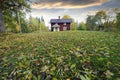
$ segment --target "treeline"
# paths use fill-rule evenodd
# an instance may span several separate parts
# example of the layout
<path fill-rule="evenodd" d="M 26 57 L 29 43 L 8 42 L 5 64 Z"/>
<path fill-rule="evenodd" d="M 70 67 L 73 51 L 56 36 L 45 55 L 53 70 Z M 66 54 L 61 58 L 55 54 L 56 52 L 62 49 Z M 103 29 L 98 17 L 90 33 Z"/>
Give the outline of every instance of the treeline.
<path fill-rule="evenodd" d="M 45 22 L 43 18 L 44 17 L 39 18 L 35 18 L 31 16 L 30 15 L 29 19 L 26 19 L 26 14 L 30 13 L 31 11 L 30 4 L 30 0 L 0 0 L 0 32 L 9 32 L 20 33 L 18 32 L 26 33 L 39 31 L 42 30 L 40 31 L 45 31 L 47 30 L 48 32 L 48 28 L 45 26 Z"/>
<path fill-rule="evenodd" d="M 20 33 L 28 33 L 33 32 L 44 31 L 48 31 L 48 28 L 45 24 L 44 18 L 42 16 L 41 18 L 37 17 L 36 18 L 31 16 L 27 19 L 25 14 L 19 13 L 19 16 L 18 14 L 15 16 L 7 12 L 5 13 L 4 14 L 4 19 L 6 28 L 6 32 L 11 32 L 18 33 L 22 32 Z"/>
<path fill-rule="evenodd" d="M 7 12 L 8 13 L 5 13 L 4 19 L 6 28 L 6 32 L 9 32 L 20 33 L 18 32 L 27 33 L 39 31 L 48 31 L 48 29 L 46 25 L 45 24 L 44 18 L 42 16 L 41 18 L 37 17 L 36 18 L 31 16 L 27 19 L 26 19 L 24 14 L 20 13 L 19 16 L 20 19 L 19 20 L 17 16 L 14 16 Z"/>
<path fill-rule="evenodd" d="M 27 14 L 31 12 L 30 4 L 30 0 L 0 0 L 0 32 L 12 32 L 17 33 L 19 32 L 26 33 L 40 31 L 47 31 L 49 30 L 47 26 L 46 28 L 45 22 L 43 17 L 39 18 L 35 18 L 31 16 L 27 19 L 25 18 Z M 72 30 L 82 30 L 99 31 L 120 31 L 120 9 L 118 8 L 116 9 L 111 9 L 106 11 L 102 10 L 95 13 L 97 14 L 93 15 L 88 15 L 86 19 L 86 22 L 82 22 L 78 23 L 77 21 L 77 24 L 73 18 L 72 17 L 73 22 L 72 23 Z M 64 15 L 66 16 L 63 16 L 63 19 L 72 18 L 68 15 Z"/>
<path fill-rule="evenodd" d="M 22 26 L 21 24 L 21 29 L 23 30 L 20 30 L 24 33 L 37 32 L 44 31 L 48 31 L 48 28 L 45 24 L 44 18 L 42 16 L 41 18 L 37 17 L 36 18 L 31 16 L 30 15 L 29 19 L 26 19 L 26 21 Z"/>
<path fill-rule="evenodd" d="M 81 22 L 77 25 L 79 26 L 75 26 L 78 27 L 75 29 L 79 30 L 83 30 L 96 31 L 120 31 L 120 11 L 119 13 L 120 10 L 118 9 L 111 9 L 107 11 L 101 10 L 95 13 L 97 14 L 93 15 L 88 15 L 86 19 L 86 22 Z"/>

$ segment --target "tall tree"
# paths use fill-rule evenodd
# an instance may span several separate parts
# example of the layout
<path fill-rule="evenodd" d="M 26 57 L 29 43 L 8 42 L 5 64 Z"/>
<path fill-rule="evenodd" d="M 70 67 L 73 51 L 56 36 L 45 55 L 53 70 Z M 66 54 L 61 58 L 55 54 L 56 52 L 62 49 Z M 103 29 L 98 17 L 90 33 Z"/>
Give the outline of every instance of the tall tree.
<path fill-rule="evenodd" d="M 64 19 L 70 19 L 72 18 L 68 15 L 65 15 L 61 18 Z"/>
<path fill-rule="evenodd" d="M 116 20 L 114 21 L 116 21 L 115 25 L 117 30 L 120 31 L 120 8 L 116 8 L 112 10 L 116 13 Z"/>
<path fill-rule="evenodd" d="M 27 1 L 30 1 L 28 0 L 0 0 L 0 30 L 1 32 L 5 32 L 6 30 L 4 20 L 4 15 L 5 17 L 4 12 L 6 11 L 11 12 L 11 13 L 14 17 L 17 12 L 27 11 L 31 8 L 30 7 Z"/>
<path fill-rule="evenodd" d="M 41 19 L 37 17 L 35 18 L 31 16 L 30 15 L 29 24 L 29 28 L 30 32 L 43 31 L 48 31 L 48 29 L 45 24 L 43 16 Z"/>
<path fill-rule="evenodd" d="M 72 24 L 72 30 L 77 30 L 77 24 L 73 19 Z"/>
<path fill-rule="evenodd" d="M 42 15 L 41 20 L 42 21 L 44 22 L 44 19 Z"/>
<path fill-rule="evenodd" d="M 10 13 L 7 11 L 5 11 L 4 14 L 4 20 L 6 28 L 6 31 L 9 32 L 19 32 L 20 30 L 20 28 L 18 24 L 16 19 L 14 17 L 16 16 L 12 16 L 11 13 Z"/>
<path fill-rule="evenodd" d="M 43 16 L 42 15 L 40 22 L 40 30 L 43 31 L 49 31 L 48 27 L 45 25 L 45 21 Z M 39 21 L 39 20 L 38 19 L 38 21 Z"/>
<path fill-rule="evenodd" d="M 35 18 L 31 16 L 30 17 L 29 22 L 29 26 L 30 32 L 33 32 L 38 31 L 38 20 Z"/>
<path fill-rule="evenodd" d="M 116 26 L 117 30 L 119 30 L 120 32 L 120 13 L 117 13 L 116 20 Z"/>
<path fill-rule="evenodd" d="M 91 15 L 88 15 L 87 19 L 86 20 L 86 26 L 87 30 L 94 30 L 96 25 L 95 16 Z"/>
<path fill-rule="evenodd" d="M 101 10 L 102 11 L 98 11 L 95 16 L 95 18 L 96 22 L 100 25 L 102 25 L 105 20 L 106 20 L 107 16 L 105 11 Z"/>
<path fill-rule="evenodd" d="M 80 22 L 78 28 L 76 29 L 81 30 L 86 30 L 86 26 L 84 22 Z"/>
<path fill-rule="evenodd" d="M 77 26 L 75 20 L 72 18 L 70 17 L 72 16 L 66 15 L 65 15 L 61 18 L 63 19 L 72 19 L 72 28 L 70 29 L 75 30 L 77 29 Z"/>

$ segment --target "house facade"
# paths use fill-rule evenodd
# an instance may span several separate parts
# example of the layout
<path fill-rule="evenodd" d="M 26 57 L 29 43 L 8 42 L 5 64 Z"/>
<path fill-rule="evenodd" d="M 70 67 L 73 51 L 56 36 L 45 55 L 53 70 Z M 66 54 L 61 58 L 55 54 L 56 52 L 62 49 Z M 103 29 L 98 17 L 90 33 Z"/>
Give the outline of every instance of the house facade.
<path fill-rule="evenodd" d="M 51 31 L 66 31 L 71 29 L 72 19 L 60 19 L 60 17 L 57 19 L 52 19 L 50 20 L 51 26 Z"/>

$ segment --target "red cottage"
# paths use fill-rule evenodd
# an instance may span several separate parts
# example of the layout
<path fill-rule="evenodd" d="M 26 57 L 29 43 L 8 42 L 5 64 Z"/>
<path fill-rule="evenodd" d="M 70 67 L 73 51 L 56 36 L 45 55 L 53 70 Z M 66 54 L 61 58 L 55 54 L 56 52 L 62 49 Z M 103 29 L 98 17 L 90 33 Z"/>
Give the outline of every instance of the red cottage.
<path fill-rule="evenodd" d="M 52 19 L 50 20 L 51 26 L 51 31 L 64 31 L 72 29 L 71 28 L 72 19 L 60 19 L 60 15 L 58 19 Z"/>

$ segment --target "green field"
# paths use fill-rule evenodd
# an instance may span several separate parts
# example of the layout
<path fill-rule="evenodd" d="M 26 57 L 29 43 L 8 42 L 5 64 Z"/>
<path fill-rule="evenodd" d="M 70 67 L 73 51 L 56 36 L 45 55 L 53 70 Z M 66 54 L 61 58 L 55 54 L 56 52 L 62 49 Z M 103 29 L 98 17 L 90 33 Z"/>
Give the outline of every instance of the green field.
<path fill-rule="evenodd" d="M 13 80 L 120 80 L 120 35 L 119 33 L 107 32 L 77 31 L 67 31 L 65 32 L 47 32 L 39 33 L 19 34 L 13 34 L 1 35 L 0 38 L 0 80 L 12 79 Z"/>

